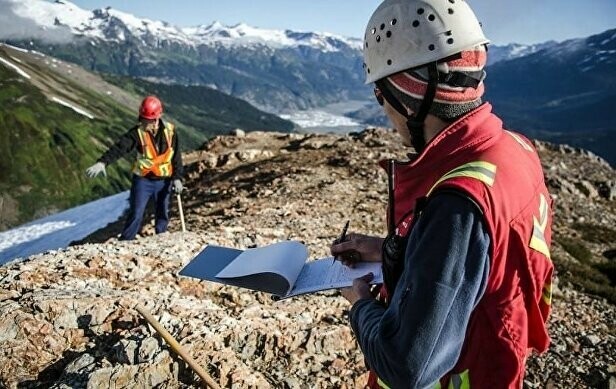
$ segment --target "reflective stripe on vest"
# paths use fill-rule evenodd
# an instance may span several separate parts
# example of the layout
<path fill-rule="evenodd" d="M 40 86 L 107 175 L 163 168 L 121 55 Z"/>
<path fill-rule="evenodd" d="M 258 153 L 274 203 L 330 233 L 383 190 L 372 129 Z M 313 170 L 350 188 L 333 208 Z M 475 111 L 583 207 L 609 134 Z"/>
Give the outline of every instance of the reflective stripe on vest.
<path fill-rule="evenodd" d="M 459 374 L 453 374 L 450 378 L 448 389 L 469 389 L 471 388 L 469 376 L 469 372 L 470 371 L 466 370 L 465 371 Z"/>
<path fill-rule="evenodd" d="M 457 177 L 467 177 L 474 178 L 484 183 L 489 186 L 493 185 L 496 173 L 496 166 L 491 163 L 483 161 L 475 161 L 460 166 L 450 171 L 440 178 L 432 187 L 429 191 L 427 196 L 429 196 L 436 187 L 443 182 L 449 179 Z"/>
<path fill-rule="evenodd" d="M 543 254 L 548 258 L 551 259 L 549 248 L 544 235 L 548 222 L 548 213 L 549 209 L 547 201 L 544 195 L 542 193 L 540 196 L 539 213 L 539 220 L 537 217 L 533 217 L 534 221 L 533 232 L 529 245 L 533 249 Z"/>
<path fill-rule="evenodd" d="M 150 135 L 145 131 L 138 127 L 137 131 L 142 149 L 142 153 L 137 159 L 133 171 L 136 175 L 145 176 L 151 174 L 157 177 L 170 177 L 173 173 L 172 160 L 174 152 L 172 146 L 172 142 L 174 131 L 174 127 L 172 123 L 167 123 L 163 131 L 167 142 L 167 149 L 164 154 L 159 155 L 153 143 Z"/>
<path fill-rule="evenodd" d="M 447 389 L 469 389 L 471 388 L 470 384 L 469 371 L 467 370 L 459 374 L 455 374 L 451 375 L 449 383 Z M 380 387 L 384 389 L 390 389 L 380 378 L 376 381 Z M 434 385 L 433 389 L 442 389 L 440 381 Z"/>
<path fill-rule="evenodd" d="M 552 298 L 552 284 L 553 283 L 549 282 L 543 286 L 542 291 L 542 301 L 549 306 L 550 304 L 551 306 Z"/>
<path fill-rule="evenodd" d="M 513 132 L 505 130 L 505 132 L 509 135 L 522 146 L 525 150 L 530 152 L 534 152 L 534 149 L 519 135 Z"/>

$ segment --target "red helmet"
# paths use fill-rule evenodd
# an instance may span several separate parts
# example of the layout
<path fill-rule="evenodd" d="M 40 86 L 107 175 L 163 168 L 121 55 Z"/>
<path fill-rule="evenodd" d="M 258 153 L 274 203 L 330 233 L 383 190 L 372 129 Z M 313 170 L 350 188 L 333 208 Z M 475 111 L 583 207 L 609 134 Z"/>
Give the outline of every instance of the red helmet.
<path fill-rule="evenodd" d="M 162 103 L 157 97 L 153 96 L 147 96 L 142 102 L 139 111 L 139 117 L 150 120 L 157 119 L 161 117 L 163 110 Z"/>

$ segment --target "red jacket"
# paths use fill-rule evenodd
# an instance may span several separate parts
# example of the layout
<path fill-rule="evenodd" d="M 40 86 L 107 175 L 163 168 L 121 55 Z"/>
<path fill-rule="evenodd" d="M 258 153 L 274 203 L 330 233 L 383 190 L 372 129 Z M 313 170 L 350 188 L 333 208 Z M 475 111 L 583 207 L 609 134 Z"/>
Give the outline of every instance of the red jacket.
<path fill-rule="evenodd" d="M 550 341 L 545 325 L 550 309 L 553 266 L 550 259 L 549 247 L 551 242 L 551 199 L 544 182 L 542 168 L 536 151 L 530 142 L 521 135 L 503 129 L 501 120 L 491 113 L 491 105 L 484 104 L 437 135 L 418 158 L 409 163 L 395 163 L 394 168 L 394 212 L 397 235 L 406 236 L 410 233 L 415 205 L 422 199 L 439 190 L 452 189 L 464 193 L 477 204 L 482 211 L 491 238 L 490 259 L 490 272 L 485 293 L 471 316 L 461 354 L 455 368 L 440 381 L 442 386 L 486 388 L 522 388 L 526 358 L 531 348 L 543 353 L 547 349 Z M 379 387 L 373 374 L 369 387 Z"/>

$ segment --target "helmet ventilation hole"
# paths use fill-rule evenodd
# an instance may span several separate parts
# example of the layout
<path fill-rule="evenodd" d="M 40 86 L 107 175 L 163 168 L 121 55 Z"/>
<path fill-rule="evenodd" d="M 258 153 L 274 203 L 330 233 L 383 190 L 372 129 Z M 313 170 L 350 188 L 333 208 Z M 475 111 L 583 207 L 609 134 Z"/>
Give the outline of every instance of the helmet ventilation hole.
<path fill-rule="evenodd" d="M 373 36 L 376 32 L 376 28 L 372 28 L 371 33 Z"/>
<path fill-rule="evenodd" d="M 451 8 L 449 8 L 448 11 L 449 14 L 454 14 L 454 10 Z"/>
<path fill-rule="evenodd" d="M 388 39 L 389 38 L 392 36 L 392 32 L 391 31 L 387 31 L 386 35 Z"/>
<path fill-rule="evenodd" d="M 418 27 L 420 24 L 421 23 L 417 20 L 415 20 L 414 22 L 413 20 L 412 26 L 414 27 Z"/>
<path fill-rule="evenodd" d="M 394 24 L 395 26 L 397 22 L 397 19 L 392 19 L 390 23 L 393 27 Z"/>
<path fill-rule="evenodd" d="M 371 73 L 370 68 L 367 68 L 367 73 L 370 74 Z"/>
<path fill-rule="evenodd" d="M 449 38 L 447 41 L 448 44 L 452 44 L 454 43 L 454 39 L 453 38 Z"/>
<path fill-rule="evenodd" d="M 387 65 L 391 65 L 392 64 L 392 60 L 390 59 L 387 60 Z"/>
<path fill-rule="evenodd" d="M 377 35 L 376 38 L 376 42 L 380 42 L 381 40 L 381 39 L 380 35 Z"/>
<path fill-rule="evenodd" d="M 383 22 L 380 26 L 380 30 L 384 30 L 385 26 L 385 25 Z"/>
<path fill-rule="evenodd" d="M 418 14 L 421 15 L 424 13 L 424 9 L 423 8 L 419 8 L 417 11 Z"/>
<path fill-rule="evenodd" d="M 434 51 L 435 50 L 435 46 L 434 44 L 430 44 L 428 47 L 428 48 L 430 51 Z"/>
<path fill-rule="evenodd" d="M 366 40 L 365 45 L 365 47 L 368 48 L 368 43 Z"/>
<path fill-rule="evenodd" d="M 455 0 L 450 0 L 448 1 L 452 4 L 455 4 Z"/>
<path fill-rule="evenodd" d="M 434 21 L 435 20 L 435 16 L 432 14 L 431 13 L 428 17 L 429 22 L 430 21 Z"/>

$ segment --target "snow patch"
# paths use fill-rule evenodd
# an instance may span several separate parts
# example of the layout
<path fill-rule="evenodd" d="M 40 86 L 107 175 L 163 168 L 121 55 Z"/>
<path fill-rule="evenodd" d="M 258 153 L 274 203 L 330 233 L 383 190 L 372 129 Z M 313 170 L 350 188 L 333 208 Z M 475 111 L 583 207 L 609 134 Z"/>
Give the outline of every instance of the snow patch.
<path fill-rule="evenodd" d="M 129 191 L 121 193 L 94 201 L 32 222 L 14 229 L 0 233 L 0 265 L 16 258 L 22 258 L 49 250 L 54 250 L 65 247 L 71 242 L 82 239 L 97 230 L 104 227 L 110 223 L 118 220 L 128 207 Z"/>
<path fill-rule="evenodd" d="M 289 120 L 304 128 L 333 127 L 356 126 L 360 124 L 353 119 L 343 116 L 333 114 L 319 110 L 311 110 L 309 111 L 299 111 L 288 114 L 284 114 L 278 115 L 284 119 Z"/>
<path fill-rule="evenodd" d="M 90 119 L 94 119 L 95 117 L 91 114 L 83 109 L 76 106 L 70 103 L 58 98 L 54 96 L 53 95 L 52 100 L 53 101 L 71 109 L 80 114 Z"/>
<path fill-rule="evenodd" d="M 0 233 L 0 251 L 2 251 L 25 242 L 32 241 L 44 236 L 60 230 L 75 226 L 77 224 L 69 221 L 68 221 L 59 221 L 55 222 L 49 222 L 21 227 L 15 229 Z"/>
<path fill-rule="evenodd" d="M 8 67 L 16 71 L 18 74 L 27 79 L 31 79 L 30 75 L 28 74 L 16 65 L 9 61 L 1 57 L 0 56 L 0 61 Z"/>
<path fill-rule="evenodd" d="M 26 49 L 25 49 L 15 46 L 5 43 L 0 43 L 0 45 L 8 47 L 14 50 L 22 52 L 27 53 L 30 51 Z"/>

